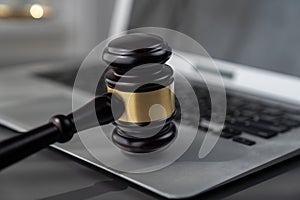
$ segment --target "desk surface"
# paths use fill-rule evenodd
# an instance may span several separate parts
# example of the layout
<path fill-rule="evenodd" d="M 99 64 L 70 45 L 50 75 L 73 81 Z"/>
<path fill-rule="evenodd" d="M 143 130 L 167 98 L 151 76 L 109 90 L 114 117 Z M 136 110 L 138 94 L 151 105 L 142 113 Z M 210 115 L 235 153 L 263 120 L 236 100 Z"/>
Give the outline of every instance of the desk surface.
<path fill-rule="evenodd" d="M 53 200 L 70 199 L 74 200 L 93 199 L 121 199 L 156 199 L 156 197 L 134 187 L 126 182 L 107 174 L 100 170 L 95 170 L 60 153 L 50 149 L 46 149 L 5 170 L 0 173 L 0 200 L 13 200 L 42 199 Z M 275 169 L 271 168 L 266 171 L 269 176 L 259 181 L 253 181 L 245 179 L 242 189 L 235 189 L 238 187 L 226 187 L 207 196 L 212 199 L 223 197 L 228 200 L 243 199 L 290 199 L 300 199 L 300 193 L 299 187 L 300 179 L 300 156 L 282 164 Z M 0 127 L 0 140 L 12 136 L 13 132 Z M 269 170 L 273 170 L 270 176 Z M 262 176 L 258 174 L 258 180 Z"/>

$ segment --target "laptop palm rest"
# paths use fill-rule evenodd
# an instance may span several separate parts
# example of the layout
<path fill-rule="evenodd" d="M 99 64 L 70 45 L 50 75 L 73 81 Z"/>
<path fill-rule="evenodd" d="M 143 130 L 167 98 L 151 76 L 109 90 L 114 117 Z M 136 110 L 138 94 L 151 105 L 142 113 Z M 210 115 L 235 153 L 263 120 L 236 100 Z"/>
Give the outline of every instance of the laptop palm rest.
<path fill-rule="evenodd" d="M 27 131 L 37 126 L 41 125 L 45 123 L 49 120 L 51 116 L 59 114 L 67 114 L 71 112 L 72 108 L 72 101 L 71 97 L 60 95 L 56 96 L 43 97 L 32 99 L 28 99 L 24 101 L 13 102 L 13 103 L 0 107 L 0 123 L 5 126 L 9 127 L 20 132 Z"/>

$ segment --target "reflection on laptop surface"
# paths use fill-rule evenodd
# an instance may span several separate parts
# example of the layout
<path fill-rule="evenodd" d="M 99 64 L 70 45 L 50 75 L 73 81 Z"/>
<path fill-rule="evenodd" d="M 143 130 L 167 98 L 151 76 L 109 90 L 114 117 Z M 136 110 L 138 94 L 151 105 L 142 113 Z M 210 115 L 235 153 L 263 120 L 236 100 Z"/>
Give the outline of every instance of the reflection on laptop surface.
<path fill-rule="evenodd" d="M 227 111 L 224 128 L 217 145 L 207 157 L 199 159 L 198 154 L 204 133 L 208 131 L 207 122 L 211 116 L 211 103 L 207 88 L 202 82 L 195 80 L 190 80 L 198 99 L 201 116 L 198 135 L 188 151 L 177 161 L 167 168 L 154 172 L 139 175 L 114 171 L 110 170 L 91 156 L 84 148 L 77 136 L 70 144 L 56 146 L 56 148 L 109 171 L 165 197 L 176 198 L 188 197 L 196 195 L 254 172 L 267 166 L 288 158 L 298 153 L 300 145 L 299 127 L 300 123 L 300 103 L 297 89 L 300 84 L 300 70 L 298 66 L 300 59 L 296 52 L 300 51 L 299 46 L 294 44 L 300 31 L 297 20 L 300 16 L 294 1 L 272 3 L 265 1 L 246 1 L 230 0 L 225 2 L 203 0 L 199 1 L 193 0 L 189 1 L 169 0 L 153 4 L 152 1 L 140 0 L 142 1 L 128 1 L 125 7 L 116 7 L 115 18 L 122 14 L 123 24 L 112 29 L 117 30 L 148 26 L 157 26 L 169 28 L 185 33 L 199 42 L 211 55 L 220 69 L 232 75 L 223 77 L 227 93 Z M 60 112 L 63 108 L 66 113 L 71 107 L 71 95 L 74 82 L 79 65 L 72 64 L 68 66 L 55 64 L 50 68 L 35 66 L 19 71 L 10 70 L 0 75 L 0 85 L 6 83 L 14 77 L 18 77 L 17 84 L 8 86 L 13 92 L 10 97 L 24 97 L 24 100 L 0 104 L 0 118 L 2 123 L 20 131 L 26 130 L 45 121 L 54 113 Z M 178 50 L 184 51 L 189 59 L 201 66 L 202 62 L 192 50 L 182 44 L 178 44 Z M 45 103 L 49 107 L 41 113 L 36 113 L 32 116 L 31 108 L 39 106 L 45 108 Z M 29 95 L 21 91 L 36 87 L 37 83 L 44 91 L 33 92 Z M 126 19 L 124 12 L 117 12 L 119 8 L 131 13 Z M 175 89 L 175 93 L 184 93 L 177 84 Z M 51 104 L 40 99 L 47 99 L 52 96 Z M 253 82 L 245 82 L 244 77 L 250 77 Z M 18 113 L 25 104 L 28 109 L 23 109 L 23 114 Z M 212 129 L 206 134 L 214 134 Z M 257 87 L 259 81 L 264 83 Z M 249 67 L 239 64 L 243 64 L 256 67 Z M 0 88 L 0 92 L 4 92 L 4 88 Z M 88 95 L 82 99 L 90 99 Z M 197 116 L 189 115 L 191 119 Z M 79 88 L 84 91 L 85 87 Z"/>

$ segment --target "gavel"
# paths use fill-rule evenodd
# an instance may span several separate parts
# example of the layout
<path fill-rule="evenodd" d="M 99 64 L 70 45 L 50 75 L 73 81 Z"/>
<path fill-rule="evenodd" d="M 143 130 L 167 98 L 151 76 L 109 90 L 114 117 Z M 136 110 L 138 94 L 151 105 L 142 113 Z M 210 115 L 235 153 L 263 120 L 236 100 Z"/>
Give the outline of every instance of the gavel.
<path fill-rule="evenodd" d="M 165 148 L 176 138 L 177 130 L 175 124 L 172 122 L 176 114 L 174 88 L 174 73 L 171 67 L 164 63 L 170 58 L 172 51 L 166 42 L 160 37 L 152 34 L 140 33 L 132 33 L 117 38 L 108 43 L 102 54 L 102 58 L 108 65 L 108 69 L 105 74 L 105 81 L 107 93 L 96 97 L 79 109 L 67 115 L 57 115 L 52 117 L 48 123 L 27 132 L 0 142 L 0 170 L 56 142 L 63 143 L 70 141 L 75 133 L 101 125 L 112 123 L 116 126 L 111 135 L 112 142 L 123 151 L 133 153 L 149 153 Z M 155 105 L 159 105 L 160 109 L 155 109 L 151 116 L 150 111 Z M 92 117 L 96 111 L 97 121 Z M 75 125 L 80 123 L 80 127 Z"/>

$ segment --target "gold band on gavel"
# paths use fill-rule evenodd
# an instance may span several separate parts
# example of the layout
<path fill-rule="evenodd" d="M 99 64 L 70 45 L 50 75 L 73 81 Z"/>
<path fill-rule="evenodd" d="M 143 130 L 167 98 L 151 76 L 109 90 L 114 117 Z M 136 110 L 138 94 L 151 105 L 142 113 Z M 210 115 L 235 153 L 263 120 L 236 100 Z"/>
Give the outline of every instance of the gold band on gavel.
<path fill-rule="evenodd" d="M 163 88 L 157 90 L 146 92 L 124 92 L 108 87 L 107 86 L 108 92 L 117 94 L 123 101 L 125 105 L 125 111 L 119 119 L 121 121 L 135 123 L 139 123 L 148 122 L 165 119 L 173 114 L 175 110 L 174 84 L 172 84 Z M 164 109 L 154 109 L 154 112 L 151 112 L 151 119 L 149 115 L 150 108 L 155 105 L 159 105 Z"/>

